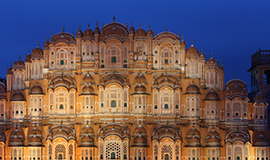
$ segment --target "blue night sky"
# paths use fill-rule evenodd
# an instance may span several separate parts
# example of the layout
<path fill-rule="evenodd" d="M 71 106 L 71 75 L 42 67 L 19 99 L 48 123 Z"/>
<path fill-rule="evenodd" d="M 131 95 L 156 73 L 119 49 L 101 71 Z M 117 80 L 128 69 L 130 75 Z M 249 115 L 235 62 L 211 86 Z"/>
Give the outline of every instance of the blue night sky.
<path fill-rule="evenodd" d="M 194 46 L 199 50 L 203 49 L 208 60 L 211 56 L 211 52 L 213 52 L 213 57 L 222 61 L 225 67 L 225 82 L 235 77 L 242 79 L 250 86 L 250 74 L 246 71 L 250 68 L 251 62 L 251 54 L 255 52 L 259 49 L 270 49 L 270 1 L 236 0 L 217 1 L 199 0 L 184 0 L 186 1 L 174 0 L 161 1 L 159 0 L 121 0 L 78 1 L 72 0 L 59 1 L 57 0 L 48 0 L 44 1 L 40 0 L 33 1 L 5 0 L 0 0 L 0 32 L 1 62 L 0 76 L 4 78 L 8 66 L 15 61 L 17 61 L 20 54 L 23 60 L 24 60 L 29 48 L 34 50 L 39 40 L 41 48 L 47 37 L 50 37 L 52 32 L 55 34 L 62 31 L 63 24 L 66 32 L 77 32 L 80 23 L 84 32 L 89 22 L 93 31 L 97 20 L 100 27 L 102 22 L 105 24 L 112 22 L 112 18 L 115 14 L 116 21 L 124 24 L 132 22 L 135 29 L 139 28 L 140 21 L 143 28 L 148 31 L 149 22 L 153 31 L 158 33 L 164 31 L 166 25 L 169 32 L 179 33 L 184 36 L 187 42 L 187 47 L 189 47 L 193 38 Z"/>

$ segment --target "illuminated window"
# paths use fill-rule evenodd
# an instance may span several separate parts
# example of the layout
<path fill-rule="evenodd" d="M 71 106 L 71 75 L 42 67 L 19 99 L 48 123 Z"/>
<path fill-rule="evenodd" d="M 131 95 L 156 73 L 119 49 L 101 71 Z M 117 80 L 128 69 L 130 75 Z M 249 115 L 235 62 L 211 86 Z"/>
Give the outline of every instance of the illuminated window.
<path fill-rule="evenodd" d="M 115 159 L 115 153 L 113 151 L 111 154 L 111 159 Z"/>
<path fill-rule="evenodd" d="M 111 102 L 111 107 L 116 107 L 116 102 L 117 101 L 113 100 Z"/>
<path fill-rule="evenodd" d="M 111 60 L 112 63 L 116 63 L 116 57 L 112 57 Z"/>

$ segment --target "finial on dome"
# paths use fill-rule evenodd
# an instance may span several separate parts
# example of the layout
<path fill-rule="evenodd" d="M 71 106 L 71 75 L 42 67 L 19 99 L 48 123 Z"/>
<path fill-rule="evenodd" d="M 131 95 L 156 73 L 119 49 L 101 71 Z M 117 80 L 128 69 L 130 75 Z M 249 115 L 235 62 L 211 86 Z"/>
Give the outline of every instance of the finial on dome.
<path fill-rule="evenodd" d="M 237 79 L 237 74 L 235 74 L 235 79 Z"/>
<path fill-rule="evenodd" d="M 51 32 L 51 36 L 53 37 L 53 32 Z"/>
<path fill-rule="evenodd" d="M 28 48 L 28 54 L 30 54 L 30 48 Z"/>
<path fill-rule="evenodd" d="M 201 53 L 203 53 L 203 47 L 201 50 Z"/>
<path fill-rule="evenodd" d="M 98 21 L 96 21 L 96 26 L 98 26 Z"/>
<path fill-rule="evenodd" d="M 37 41 L 37 47 L 39 47 L 39 41 Z"/>
<path fill-rule="evenodd" d="M 81 30 L 81 25 L 79 25 L 79 30 Z"/>
<path fill-rule="evenodd" d="M 177 35 L 179 38 L 179 31 L 177 31 Z"/>
<path fill-rule="evenodd" d="M 222 60 L 220 60 L 220 66 L 222 66 Z"/>
<path fill-rule="evenodd" d="M 182 41 L 184 41 L 184 36 L 182 34 Z"/>
<path fill-rule="evenodd" d="M 103 21 L 101 24 L 102 30 L 103 28 Z"/>
<path fill-rule="evenodd" d="M 10 68 L 12 68 L 12 63 L 10 63 Z"/>
<path fill-rule="evenodd" d="M 193 39 L 191 39 L 191 46 L 193 46 Z"/>
<path fill-rule="evenodd" d="M 141 28 L 141 23 L 140 21 L 139 28 Z"/>
<path fill-rule="evenodd" d="M 48 38 L 49 40 L 48 36 L 46 40 L 48 43 Z"/>
<path fill-rule="evenodd" d="M 155 37 L 156 35 L 156 30 L 155 32 Z"/>
<path fill-rule="evenodd" d="M 151 24 L 149 22 L 149 29 L 151 29 Z"/>
<path fill-rule="evenodd" d="M 115 16 L 113 16 L 113 22 L 115 22 Z"/>
<path fill-rule="evenodd" d="M 72 37 L 74 35 L 74 31 L 72 31 Z"/>
<path fill-rule="evenodd" d="M 211 58 L 213 58 L 213 52 L 211 52 Z"/>
<path fill-rule="evenodd" d="M 131 21 L 131 26 L 133 26 L 133 21 Z"/>
<path fill-rule="evenodd" d="M 19 60 L 21 60 L 21 56 L 19 54 Z"/>
<path fill-rule="evenodd" d="M 165 31 L 167 34 L 167 26 L 165 26 Z"/>
<path fill-rule="evenodd" d="M 90 23 L 88 23 L 88 28 L 90 28 Z"/>
<path fill-rule="evenodd" d="M 126 28 L 128 28 L 128 21 L 126 24 Z"/>
<path fill-rule="evenodd" d="M 62 31 L 63 33 L 65 30 L 65 28 L 63 24 Z"/>

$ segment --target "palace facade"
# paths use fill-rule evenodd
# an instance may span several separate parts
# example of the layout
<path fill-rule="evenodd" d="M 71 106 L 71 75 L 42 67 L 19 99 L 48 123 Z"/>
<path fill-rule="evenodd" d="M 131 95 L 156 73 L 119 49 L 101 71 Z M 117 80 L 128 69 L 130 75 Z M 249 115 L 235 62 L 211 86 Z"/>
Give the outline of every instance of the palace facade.
<path fill-rule="evenodd" d="M 268 104 L 263 93 L 258 91 L 252 101 L 248 97 L 247 85 L 241 80 L 236 78 L 224 83 L 224 67 L 212 57 L 206 60 L 205 53 L 197 51 L 193 43 L 188 48 L 184 39 L 166 30 L 156 35 L 152 31 L 150 27 L 147 31 L 140 27 L 136 31 L 133 26 L 124 25 L 114 21 L 91 31 L 90 26 L 83 32 L 80 27 L 75 35 L 63 31 L 54 35 L 44 43 L 43 49 L 38 45 L 32 52 L 27 54 L 24 62 L 19 58 L 7 71 L 5 83 L 0 83 L 0 159 L 11 160 L 129 160 L 269 160 L 270 147 L 269 143 L 270 133 L 268 129 L 267 114 Z"/>

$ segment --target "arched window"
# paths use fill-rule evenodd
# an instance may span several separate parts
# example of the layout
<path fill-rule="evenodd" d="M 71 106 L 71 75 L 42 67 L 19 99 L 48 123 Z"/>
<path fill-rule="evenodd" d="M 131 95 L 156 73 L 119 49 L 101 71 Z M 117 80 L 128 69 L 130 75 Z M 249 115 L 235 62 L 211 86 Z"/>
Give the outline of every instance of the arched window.
<path fill-rule="evenodd" d="M 103 105 L 105 104 L 101 103 L 101 107 L 105 106 Z"/>
<path fill-rule="evenodd" d="M 157 156 L 156 155 L 155 160 L 158 160 Z"/>
<path fill-rule="evenodd" d="M 237 160 L 240 160 L 240 156 L 237 156 Z"/>
<path fill-rule="evenodd" d="M 179 109 L 179 106 L 177 105 L 176 104 L 175 109 Z"/>
<path fill-rule="evenodd" d="M 165 59 L 165 64 L 168 64 L 168 59 Z"/>
<path fill-rule="evenodd" d="M 158 109 L 158 107 L 159 106 L 155 105 L 155 109 Z"/>
<path fill-rule="evenodd" d="M 169 155 L 167 153 L 165 156 L 165 160 L 169 160 Z"/>
<path fill-rule="evenodd" d="M 125 153 L 124 158 L 125 159 L 127 159 L 127 155 Z"/>
<path fill-rule="evenodd" d="M 59 154 L 58 156 L 58 160 L 62 160 L 63 159 L 62 154 Z"/>
<path fill-rule="evenodd" d="M 113 151 L 111 154 L 111 159 L 115 159 L 115 153 Z"/>
<path fill-rule="evenodd" d="M 63 105 L 61 103 L 59 109 L 64 109 Z"/>
<path fill-rule="evenodd" d="M 100 159 L 103 159 L 103 154 L 101 154 L 100 157 Z"/>
<path fill-rule="evenodd" d="M 164 107 L 164 109 L 169 109 L 168 104 L 165 104 Z"/>
<path fill-rule="evenodd" d="M 141 157 L 139 157 L 138 160 L 141 160 Z"/>
<path fill-rule="evenodd" d="M 111 107 L 116 107 L 116 102 L 117 101 L 113 100 L 111 102 Z"/>
<path fill-rule="evenodd" d="M 92 160 L 92 157 L 90 157 L 90 160 Z"/>
<path fill-rule="evenodd" d="M 86 157 L 85 160 L 88 160 L 88 157 Z"/>
<path fill-rule="evenodd" d="M 116 63 L 116 57 L 112 57 L 111 60 L 112 63 Z"/>

